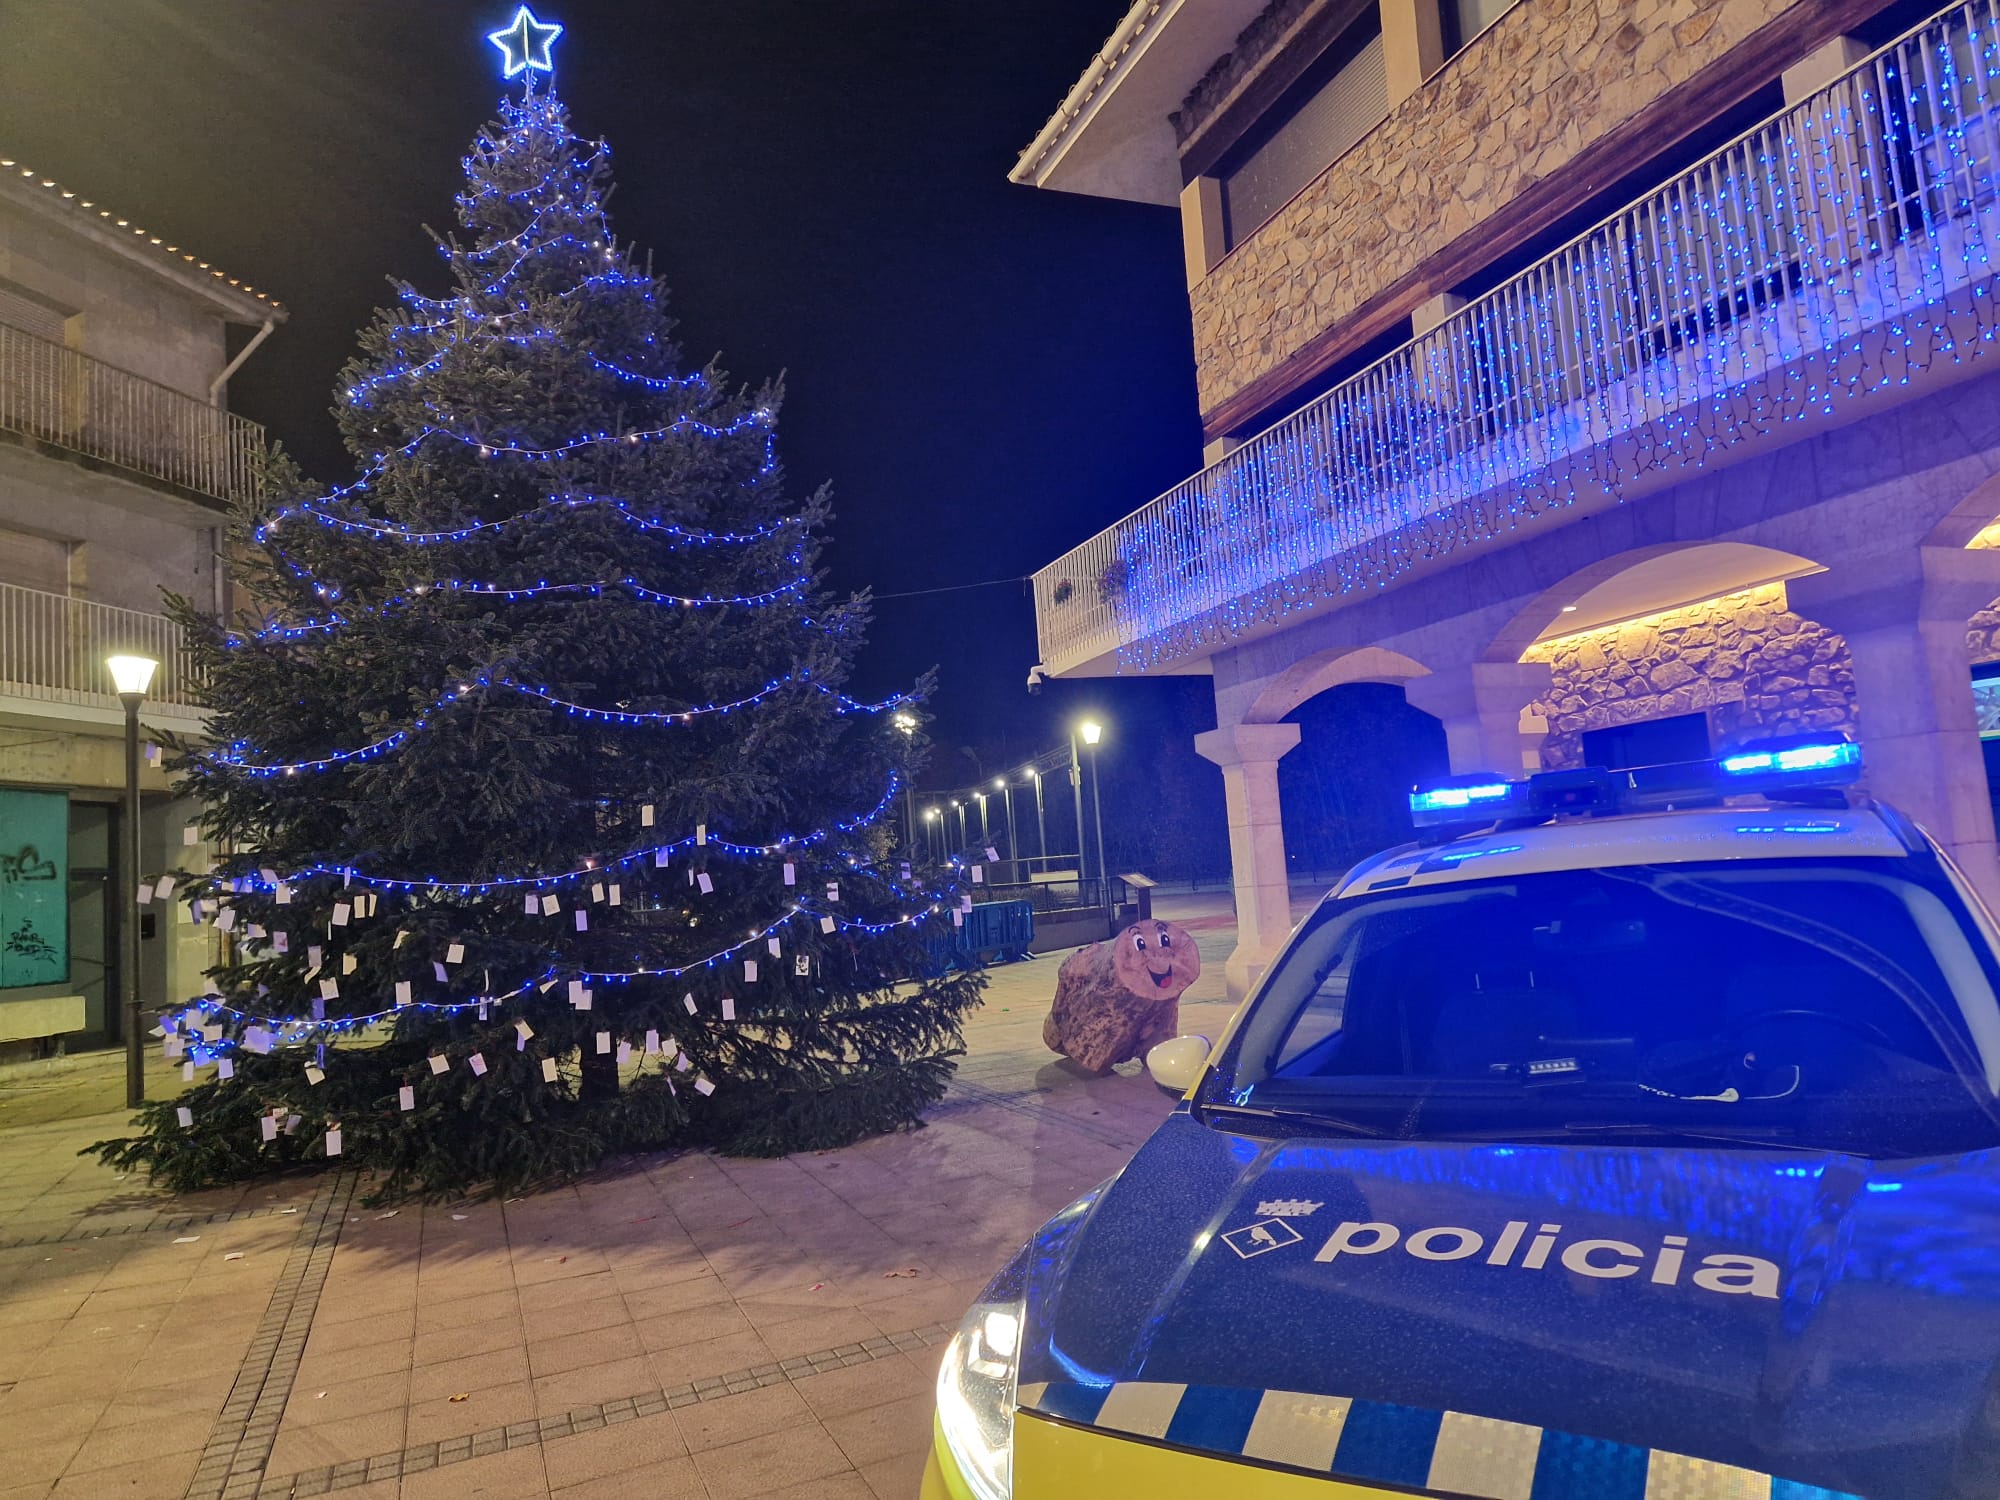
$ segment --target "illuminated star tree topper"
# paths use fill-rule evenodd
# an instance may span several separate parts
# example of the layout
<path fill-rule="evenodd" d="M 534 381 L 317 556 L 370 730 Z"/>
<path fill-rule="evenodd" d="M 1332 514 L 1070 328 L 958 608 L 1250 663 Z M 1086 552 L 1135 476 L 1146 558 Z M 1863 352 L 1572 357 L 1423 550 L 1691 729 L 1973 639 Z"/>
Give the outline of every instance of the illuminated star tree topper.
<path fill-rule="evenodd" d="M 487 40 L 502 52 L 505 78 L 511 79 L 530 71 L 553 73 L 552 46 L 565 30 L 560 24 L 541 22 L 527 5 L 521 5 L 513 20 L 506 28 L 488 34 Z"/>

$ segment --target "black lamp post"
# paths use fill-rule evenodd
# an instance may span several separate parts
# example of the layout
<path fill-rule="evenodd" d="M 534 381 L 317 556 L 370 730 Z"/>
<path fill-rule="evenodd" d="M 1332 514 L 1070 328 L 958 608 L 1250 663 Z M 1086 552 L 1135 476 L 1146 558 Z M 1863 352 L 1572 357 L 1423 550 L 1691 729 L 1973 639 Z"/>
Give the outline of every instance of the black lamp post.
<path fill-rule="evenodd" d="M 125 711 L 125 747 L 124 856 L 120 873 L 128 909 L 123 927 L 121 986 L 124 1011 L 127 1073 L 126 1107 L 138 1108 L 145 1100 L 144 1061 L 139 978 L 140 922 L 137 894 L 141 856 L 139 710 L 159 663 L 143 656 L 120 655 L 109 657 L 106 663 Z"/>

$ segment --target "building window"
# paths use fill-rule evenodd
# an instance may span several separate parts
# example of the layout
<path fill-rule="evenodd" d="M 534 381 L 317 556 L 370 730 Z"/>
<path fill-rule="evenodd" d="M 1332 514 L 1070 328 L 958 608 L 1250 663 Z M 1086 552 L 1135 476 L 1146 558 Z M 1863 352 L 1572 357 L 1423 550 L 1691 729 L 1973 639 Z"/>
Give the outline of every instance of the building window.
<path fill-rule="evenodd" d="M 1516 4 L 1519 0 L 1440 0 L 1440 15 L 1443 49 L 1447 57 L 1453 55 L 1489 27 Z"/>
<path fill-rule="evenodd" d="M 1387 116 L 1388 96 L 1378 8 L 1370 6 L 1284 95 L 1255 130 L 1219 164 L 1227 242 L 1231 247 L 1245 239 Z"/>

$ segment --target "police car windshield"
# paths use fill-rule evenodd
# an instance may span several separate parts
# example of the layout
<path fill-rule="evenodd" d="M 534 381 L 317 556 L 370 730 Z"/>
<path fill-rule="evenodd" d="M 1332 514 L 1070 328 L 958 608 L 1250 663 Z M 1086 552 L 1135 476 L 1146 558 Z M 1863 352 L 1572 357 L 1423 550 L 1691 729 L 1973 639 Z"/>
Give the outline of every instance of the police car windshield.
<path fill-rule="evenodd" d="M 1953 891 L 1892 872 L 1903 860 L 1783 860 L 1557 871 L 1326 902 L 1280 962 L 1201 1101 L 1296 1122 L 1320 1114 L 1332 1127 L 1406 1138 L 1633 1136 L 1845 1151 L 1874 1156 L 1932 1154 L 2000 1144 L 2000 1021 L 1992 951 Z"/>

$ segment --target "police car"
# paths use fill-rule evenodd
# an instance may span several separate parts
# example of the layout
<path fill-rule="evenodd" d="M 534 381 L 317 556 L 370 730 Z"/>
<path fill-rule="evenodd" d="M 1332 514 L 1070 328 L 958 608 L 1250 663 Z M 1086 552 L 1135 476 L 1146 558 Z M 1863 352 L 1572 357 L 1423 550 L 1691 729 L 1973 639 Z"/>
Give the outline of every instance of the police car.
<path fill-rule="evenodd" d="M 1198 1043 L 1183 1101 L 1118 1176 L 1055 1216 L 994 1280 L 950 1344 L 941 1369 L 925 1500 L 1426 1495 L 1541 1500 L 1993 1500 L 2000 1480 L 2000 937 L 1959 873 L 1923 832 L 1893 810 L 1852 795 L 1859 753 L 1847 742 L 1791 740 L 1690 766 L 1450 782 L 1412 795 L 1422 841 L 1363 863 L 1302 923 L 1211 1054 Z"/>

